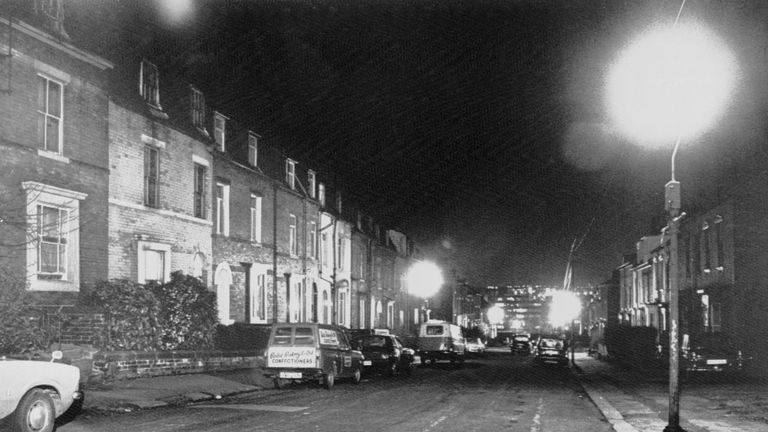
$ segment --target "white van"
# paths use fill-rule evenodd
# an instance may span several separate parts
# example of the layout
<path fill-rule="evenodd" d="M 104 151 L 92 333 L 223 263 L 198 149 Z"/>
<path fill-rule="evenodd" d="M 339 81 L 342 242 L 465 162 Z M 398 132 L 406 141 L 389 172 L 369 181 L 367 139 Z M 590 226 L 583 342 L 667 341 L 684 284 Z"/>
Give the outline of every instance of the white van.
<path fill-rule="evenodd" d="M 465 351 L 465 340 L 462 334 L 461 328 L 457 325 L 443 321 L 435 320 L 430 320 L 421 324 L 418 337 L 417 348 L 423 362 L 429 362 L 433 363 L 437 360 L 448 360 L 452 363 L 456 363 L 463 364 Z"/>

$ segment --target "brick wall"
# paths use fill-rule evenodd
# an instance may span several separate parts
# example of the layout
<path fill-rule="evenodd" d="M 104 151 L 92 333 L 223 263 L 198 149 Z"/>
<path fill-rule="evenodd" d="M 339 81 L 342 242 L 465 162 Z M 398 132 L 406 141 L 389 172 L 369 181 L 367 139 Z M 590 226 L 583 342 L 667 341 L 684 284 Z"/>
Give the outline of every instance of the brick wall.
<path fill-rule="evenodd" d="M 205 144 L 170 127 L 164 126 L 144 115 L 134 112 L 114 103 L 110 103 L 109 110 L 110 159 L 109 252 L 109 278 L 138 279 L 138 240 L 171 245 L 171 272 L 179 270 L 187 274 L 191 273 L 195 254 L 201 254 L 206 258 L 205 273 L 210 276 L 212 258 L 211 237 L 211 156 Z M 157 147 L 159 155 L 159 204 L 156 209 L 144 206 L 144 151 L 146 144 L 141 135 L 163 143 Z M 194 165 L 193 156 L 208 163 L 206 193 L 206 218 L 196 218 L 193 213 L 194 195 Z M 207 284 L 212 283 L 207 275 Z"/>
<path fill-rule="evenodd" d="M 264 366 L 264 358 L 261 351 L 189 351 L 145 352 L 120 351 L 116 352 L 98 353 L 93 356 L 93 379 L 106 381 L 122 379 L 180 374 L 199 373 L 212 371 L 229 370 L 249 368 L 260 368 Z"/>

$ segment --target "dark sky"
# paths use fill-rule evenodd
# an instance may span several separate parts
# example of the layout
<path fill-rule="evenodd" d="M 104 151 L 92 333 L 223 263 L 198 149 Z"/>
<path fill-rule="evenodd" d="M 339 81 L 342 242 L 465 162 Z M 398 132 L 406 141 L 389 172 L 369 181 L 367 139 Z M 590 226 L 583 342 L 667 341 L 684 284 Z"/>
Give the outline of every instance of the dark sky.
<path fill-rule="evenodd" d="M 128 50 L 141 50 L 167 68 L 182 72 L 205 91 L 210 104 L 230 117 L 252 125 L 259 133 L 345 187 L 345 196 L 415 237 L 446 271 L 477 285 L 516 283 L 561 284 L 572 241 L 584 237 L 574 261 L 576 283 L 598 283 L 606 280 L 641 236 L 656 233 L 663 219 L 663 187 L 669 178 L 670 150 L 652 151 L 633 144 L 613 131 L 605 112 L 603 84 L 610 63 L 633 37 L 652 24 L 671 25 L 679 7 L 678 2 L 602 1 L 372 1 L 193 1 L 183 16 L 173 18 L 149 1 L 70 0 L 72 21 L 93 36 L 96 22 L 101 36 L 82 43 L 116 61 Z M 693 143 L 683 143 L 678 160 L 678 176 L 688 203 L 715 199 L 744 164 L 756 169 L 765 166 L 766 14 L 760 1 L 687 1 L 681 18 L 703 21 L 731 46 L 741 69 L 737 88 L 727 113 L 710 132 Z"/>

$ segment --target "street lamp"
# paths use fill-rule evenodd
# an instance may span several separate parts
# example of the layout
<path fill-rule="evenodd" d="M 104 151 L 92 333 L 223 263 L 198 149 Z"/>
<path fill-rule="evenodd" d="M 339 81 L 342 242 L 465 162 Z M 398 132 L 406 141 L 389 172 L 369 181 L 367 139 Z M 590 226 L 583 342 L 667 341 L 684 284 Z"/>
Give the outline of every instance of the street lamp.
<path fill-rule="evenodd" d="M 646 145 L 665 145 L 674 142 L 671 159 L 671 179 L 665 186 L 665 209 L 668 213 L 669 253 L 670 260 L 669 273 L 669 340 L 669 417 L 665 432 L 683 432 L 679 424 L 679 335 L 678 320 L 679 316 L 678 251 L 678 224 L 684 213 L 680 213 L 681 196 L 680 184 L 675 177 L 675 158 L 682 139 L 692 139 L 705 131 L 723 112 L 733 87 L 736 67 L 733 57 L 723 42 L 699 25 L 678 25 L 677 19 L 672 27 L 647 33 L 625 51 L 613 66 L 607 83 L 609 111 L 614 122 L 622 132 Z"/>
<path fill-rule="evenodd" d="M 407 275 L 408 292 L 423 299 L 426 304 L 427 300 L 438 292 L 444 281 L 440 268 L 434 263 L 427 261 L 418 261 L 409 268 Z M 425 310 L 425 320 L 429 318 L 428 310 Z"/>
<path fill-rule="evenodd" d="M 503 324 L 505 317 L 505 311 L 500 305 L 496 304 L 488 309 L 486 313 L 491 329 L 491 339 L 495 339 L 497 335 L 497 329 L 498 325 Z"/>

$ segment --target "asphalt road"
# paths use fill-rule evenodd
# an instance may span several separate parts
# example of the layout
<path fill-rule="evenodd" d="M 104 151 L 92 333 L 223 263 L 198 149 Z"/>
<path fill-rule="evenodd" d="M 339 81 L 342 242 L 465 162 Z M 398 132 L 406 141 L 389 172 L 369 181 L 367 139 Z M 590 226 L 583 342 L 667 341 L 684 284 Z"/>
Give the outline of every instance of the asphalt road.
<path fill-rule="evenodd" d="M 446 363 L 419 367 L 410 377 L 366 376 L 360 385 L 340 381 L 330 392 L 317 385 L 295 385 L 283 390 L 264 390 L 219 401 L 127 413 L 97 415 L 85 413 L 73 421 L 60 427 L 58 432 L 183 431 L 351 431 L 387 431 L 400 432 L 458 431 L 597 432 L 612 430 L 578 384 L 569 370 L 532 365 L 529 358 L 511 356 L 507 354 L 470 358 L 461 369 Z M 247 374 L 232 374 L 233 378 L 247 380 Z"/>

